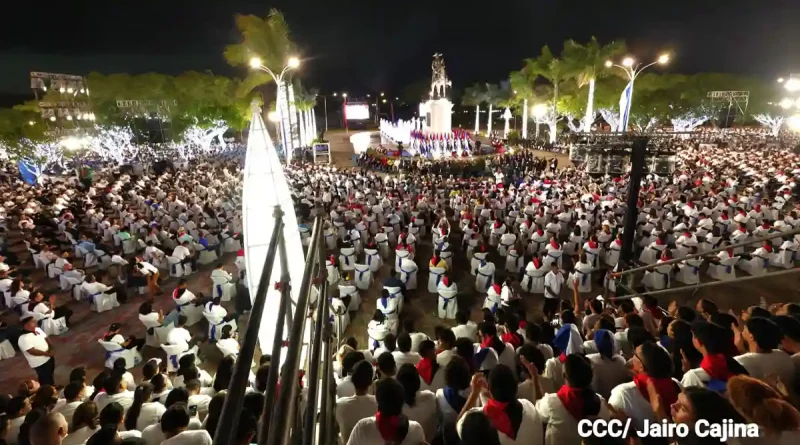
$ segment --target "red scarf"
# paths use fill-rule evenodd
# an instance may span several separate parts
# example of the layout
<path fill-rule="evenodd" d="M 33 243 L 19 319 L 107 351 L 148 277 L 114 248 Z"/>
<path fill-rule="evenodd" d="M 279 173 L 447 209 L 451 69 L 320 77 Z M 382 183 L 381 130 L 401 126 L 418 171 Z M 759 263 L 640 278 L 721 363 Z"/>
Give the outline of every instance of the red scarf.
<path fill-rule="evenodd" d="M 551 247 L 553 247 L 555 249 L 559 249 L 560 247 L 560 246 L 556 240 L 552 239 L 550 243 Z"/>
<path fill-rule="evenodd" d="M 773 248 L 772 245 L 768 244 L 764 244 L 764 248 L 767 252 L 771 253 L 773 252 Z"/>
<path fill-rule="evenodd" d="M 428 358 L 422 358 L 416 367 L 421 378 L 429 385 L 431 384 L 433 376 L 433 361 Z"/>
<path fill-rule="evenodd" d="M 534 257 L 531 262 L 536 268 L 537 269 L 541 268 L 540 267 L 540 262 L 538 258 L 536 257 Z"/>
<path fill-rule="evenodd" d="M 671 378 L 661 378 L 655 379 L 646 374 L 641 373 L 634 376 L 633 380 L 640 393 L 645 399 L 649 401 L 649 393 L 647 387 L 648 381 L 652 381 L 655 387 L 657 392 L 666 406 L 670 406 L 677 401 L 678 394 L 675 383 Z"/>
<path fill-rule="evenodd" d="M 500 337 L 503 342 L 511 344 L 514 348 L 515 349 L 521 346 L 521 342 L 519 336 L 515 333 L 511 332 L 507 332 Z"/>
<path fill-rule="evenodd" d="M 593 249 L 596 249 L 597 247 L 597 242 L 590 240 L 588 243 L 589 247 Z"/>
<path fill-rule="evenodd" d="M 514 431 L 509 417 L 505 410 L 507 403 L 498 402 L 490 398 L 485 406 L 484 405 L 483 411 L 497 431 L 514 440 L 516 439 L 516 431 Z"/>
<path fill-rule="evenodd" d="M 518 329 L 520 329 L 525 330 L 527 326 L 527 321 L 525 320 L 521 320 L 520 322 L 519 320 Z"/>
<path fill-rule="evenodd" d="M 490 348 L 494 345 L 493 344 L 494 337 L 489 336 L 481 342 L 481 348 Z"/>
<path fill-rule="evenodd" d="M 566 357 L 566 355 L 563 351 L 559 356 L 558 358 L 560 363 L 565 363 L 567 355 Z"/>
<path fill-rule="evenodd" d="M 566 410 L 572 415 L 575 420 L 580 421 L 585 417 L 584 408 L 584 401 L 581 389 L 571 387 L 565 384 L 558 390 L 556 394 Z"/>
<path fill-rule="evenodd" d="M 376 412 L 375 416 L 377 427 L 382 438 L 386 441 L 392 441 L 396 439 L 400 416 L 383 416 L 380 412 Z"/>
<path fill-rule="evenodd" d="M 702 360 L 699 367 L 702 369 L 713 379 L 721 380 L 726 382 L 729 378 L 733 376 L 730 372 L 728 368 L 726 356 L 723 354 L 707 354 Z"/>

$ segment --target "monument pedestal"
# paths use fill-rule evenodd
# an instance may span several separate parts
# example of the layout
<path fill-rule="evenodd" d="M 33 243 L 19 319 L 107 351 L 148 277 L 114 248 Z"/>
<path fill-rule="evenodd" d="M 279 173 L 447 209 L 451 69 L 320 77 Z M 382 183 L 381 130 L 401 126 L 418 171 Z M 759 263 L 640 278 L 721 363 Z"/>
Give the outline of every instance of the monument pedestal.
<path fill-rule="evenodd" d="M 434 100 L 430 100 L 424 104 L 427 114 L 428 130 L 433 133 L 448 134 L 452 132 L 452 110 L 453 106 L 452 102 L 445 98 L 442 98 Z"/>

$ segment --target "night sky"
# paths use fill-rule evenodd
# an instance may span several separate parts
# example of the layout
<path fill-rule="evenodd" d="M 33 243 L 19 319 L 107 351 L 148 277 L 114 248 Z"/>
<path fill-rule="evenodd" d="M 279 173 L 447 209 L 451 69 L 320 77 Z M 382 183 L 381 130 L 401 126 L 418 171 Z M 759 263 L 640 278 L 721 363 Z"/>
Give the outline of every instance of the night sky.
<path fill-rule="evenodd" d="M 633 54 L 641 59 L 655 57 L 663 48 L 671 51 L 675 59 L 669 69 L 674 72 L 725 71 L 771 78 L 800 71 L 800 0 L 605 0 L 503 0 L 485 1 L 463 0 L 292 0 L 253 1 L 231 0 L 110 0 L 30 1 L 6 0 L 0 20 L 0 93 L 29 93 L 28 72 L 34 70 L 74 74 L 155 71 L 173 74 L 188 70 L 210 70 L 218 74 L 243 76 L 243 70 L 229 67 L 221 56 L 224 46 L 237 40 L 233 19 L 235 13 L 265 14 L 272 6 L 284 12 L 303 59 L 302 76 L 305 84 L 323 92 L 346 91 L 355 96 L 381 90 L 397 94 L 404 86 L 430 77 L 430 59 L 434 52 L 444 53 L 449 77 L 461 88 L 477 81 L 501 81 L 511 70 L 520 69 L 523 58 L 535 56 L 544 43 L 558 51 L 566 37 L 582 41 L 594 34 L 601 42 L 624 38 Z"/>

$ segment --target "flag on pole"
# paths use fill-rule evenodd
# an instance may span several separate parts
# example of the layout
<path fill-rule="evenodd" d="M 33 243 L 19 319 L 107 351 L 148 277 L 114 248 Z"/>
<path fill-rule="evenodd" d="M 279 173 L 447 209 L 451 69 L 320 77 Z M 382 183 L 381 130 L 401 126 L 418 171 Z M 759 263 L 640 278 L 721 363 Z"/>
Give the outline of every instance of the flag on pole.
<path fill-rule="evenodd" d="M 631 80 L 624 89 L 621 95 L 619 103 L 620 115 L 618 127 L 615 131 L 625 132 L 627 129 L 629 119 L 632 95 L 633 89 L 633 80 Z"/>

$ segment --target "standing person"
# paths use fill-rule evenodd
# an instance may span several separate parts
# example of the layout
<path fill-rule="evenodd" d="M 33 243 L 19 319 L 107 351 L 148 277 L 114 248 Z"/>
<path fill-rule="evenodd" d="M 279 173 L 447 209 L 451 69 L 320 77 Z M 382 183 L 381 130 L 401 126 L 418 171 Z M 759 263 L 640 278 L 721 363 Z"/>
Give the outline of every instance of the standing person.
<path fill-rule="evenodd" d="M 41 385 L 55 385 L 54 376 L 55 362 L 53 353 L 51 349 L 51 345 L 46 335 L 37 325 L 36 318 L 29 316 L 22 319 L 23 329 L 23 333 L 18 340 L 18 346 L 27 360 L 31 368 L 36 372 L 38 380 Z"/>
<path fill-rule="evenodd" d="M 544 291 L 545 301 L 543 310 L 545 318 L 548 321 L 552 319 L 559 309 L 560 303 L 560 298 L 559 296 L 565 280 L 563 275 L 559 270 L 557 262 L 553 262 L 551 265 L 551 270 L 546 274 L 544 284 Z"/>

